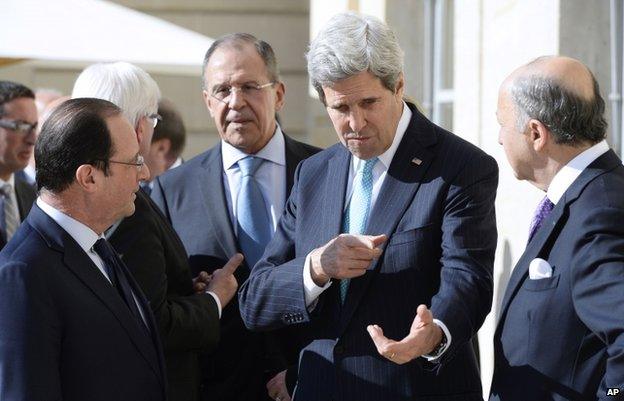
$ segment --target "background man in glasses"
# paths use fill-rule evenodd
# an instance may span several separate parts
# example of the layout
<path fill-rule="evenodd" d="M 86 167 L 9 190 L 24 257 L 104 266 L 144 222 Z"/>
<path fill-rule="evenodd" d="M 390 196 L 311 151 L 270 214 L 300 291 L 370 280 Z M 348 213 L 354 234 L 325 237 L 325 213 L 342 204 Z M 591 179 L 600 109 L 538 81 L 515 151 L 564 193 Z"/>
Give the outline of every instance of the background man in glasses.
<path fill-rule="evenodd" d="M 238 283 L 245 280 L 273 234 L 292 184 L 295 168 L 300 161 L 319 150 L 285 136 L 276 120 L 276 114 L 284 105 L 285 86 L 280 80 L 275 55 L 269 44 L 248 34 L 237 33 L 218 38 L 208 50 L 204 58 L 203 95 L 206 106 L 217 127 L 222 142 L 204 153 L 157 178 L 151 195 L 163 210 L 180 236 L 189 255 L 192 268 L 201 269 L 210 264 L 218 266 L 234 252 L 241 251 L 245 257 L 244 265 L 236 271 Z M 202 368 L 202 398 L 212 400 L 259 400 L 268 397 L 265 385 L 272 373 L 285 367 L 276 345 L 267 345 L 277 337 L 248 332 L 242 322 L 236 301 L 224 309 L 221 341 L 215 354 L 205 356 Z M 283 338 L 280 344 L 291 345 L 290 339 Z"/>
<path fill-rule="evenodd" d="M 132 127 L 119 108 L 107 101 L 96 99 L 75 99 L 63 103 L 45 123 L 35 150 L 37 162 L 37 179 L 40 195 L 27 218 L 0 254 L 0 395 L 3 400 L 96 400 L 157 401 L 166 399 L 162 351 L 155 324 L 147 302 L 121 260 L 115 256 L 102 233 L 117 220 L 134 212 L 134 198 L 140 182 L 150 171 L 126 165 L 139 162 L 138 144 Z"/>
<path fill-rule="evenodd" d="M 36 189 L 21 177 L 17 177 L 15 173 L 22 170 L 27 166 L 33 151 L 36 135 L 37 119 L 38 119 L 34 93 L 24 85 L 8 81 L 0 81 L 0 214 L 0 250 L 10 240 L 20 223 L 27 215 L 36 197 Z"/>
<path fill-rule="evenodd" d="M 207 293 L 195 294 L 186 252 L 178 236 L 149 196 L 142 189 L 137 192 L 135 203 L 136 213 L 117 222 L 107 233 L 112 244 L 119 253 L 143 290 L 154 312 L 164 346 L 169 384 L 168 399 L 172 401 L 196 400 L 198 392 L 198 350 L 210 350 L 216 346 L 219 336 L 219 319 L 221 307 L 226 305 L 236 292 L 237 284 L 232 272 L 240 262 L 240 255 L 235 256 L 229 267 L 215 272 Z M 151 169 L 150 147 L 154 129 L 159 117 L 156 113 L 160 92 L 156 83 L 144 70 L 127 63 L 94 64 L 84 70 L 75 83 L 72 96 L 102 98 L 118 105 L 134 126 L 139 147 L 139 156 L 145 159 L 145 164 Z M 147 169 L 138 158 L 135 169 Z M 147 180 L 150 174 L 144 174 L 143 181 Z"/>

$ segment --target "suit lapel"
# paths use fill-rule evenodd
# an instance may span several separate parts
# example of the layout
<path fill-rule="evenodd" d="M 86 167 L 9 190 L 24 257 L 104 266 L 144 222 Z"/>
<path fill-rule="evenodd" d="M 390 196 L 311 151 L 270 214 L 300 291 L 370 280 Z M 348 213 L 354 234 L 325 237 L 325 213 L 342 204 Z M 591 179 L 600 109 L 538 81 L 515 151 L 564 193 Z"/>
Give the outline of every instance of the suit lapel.
<path fill-rule="evenodd" d="M 554 240 L 567 220 L 567 212 L 569 205 L 577 199 L 585 187 L 593 180 L 600 175 L 613 169 L 621 165 L 621 161 L 613 151 L 609 150 L 589 165 L 573 183 L 564 194 L 551 213 L 546 219 L 541 227 L 528 245 L 513 271 L 509 280 L 501 306 L 497 327 L 498 332 L 502 326 L 501 324 L 512 300 L 519 290 L 522 284 L 528 275 L 528 270 L 530 262 L 537 257 L 544 256 L 543 252 Z"/>
<path fill-rule="evenodd" d="M 197 213 L 204 213 L 203 220 L 210 224 L 215 237 L 227 255 L 232 255 L 239 250 L 230 218 L 229 208 L 228 208 L 225 197 L 225 189 L 223 183 L 223 176 L 221 154 L 221 146 L 219 145 L 210 154 L 202 165 L 203 169 L 200 169 L 197 177 L 196 188 L 200 188 L 204 207 Z"/>
<path fill-rule="evenodd" d="M 557 228 L 566 208 L 563 197 L 550 214 L 544 221 L 541 228 L 538 231 L 528 245 L 513 271 L 510 277 L 501 306 L 501 311 L 499 321 L 501 321 L 509 306 L 510 301 L 517 292 L 528 273 L 528 268 L 531 261 L 539 256 L 553 235 L 559 232 Z"/>
<path fill-rule="evenodd" d="M 69 234 L 65 231 L 39 208 L 36 204 L 28 219 L 31 224 L 42 236 L 48 243 L 50 247 L 63 253 L 63 262 L 66 266 L 84 285 L 90 289 L 111 312 L 116 318 L 124 329 L 140 353 L 146 360 L 158 377 L 163 377 L 155 344 L 142 328 L 138 326 L 136 319 L 132 316 L 127 306 L 88 256 Z M 146 307 L 146 303 L 143 299 L 141 303 L 147 316 L 151 313 Z M 143 297 L 140 291 L 135 293 L 139 299 Z"/>
<path fill-rule="evenodd" d="M 320 239 L 320 243 L 326 243 L 342 232 L 342 225 L 343 213 L 349 168 L 349 163 L 351 159 L 351 155 L 345 148 L 339 148 L 336 153 L 328 162 L 327 170 L 328 174 L 324 194 L 322 216 L 323 238 Z M 342 190 L 337 189 L 342 188 Z"/>
<path fill-rule="evenodd" d="M 411 121 L 393 158 L 373 209 L 370 214 L 370 219 L 367 225 L 366 234 L 373 235 L 385 234 L 389 239 L 406 210 L 412 202 L 416 192 L 435 155 L 433 151 L 427 148 L 436 143 L 435 133 L 432 125 L 421 116 L 416 110 L 412 110 L 413 114 Z M 378 273 L 383 256 L 379 259 L 373 262 L 374 268 L 369 270 L 362 276 L 351 281 L 345 302 L 342 315 L 342 330 L 344 330 L 370 283 L 372 277 Z M 420 159 L 420 164 L 411 161 L 415 158 Z M 381 247 L 384 251 L 387 241 Z"/>
<path fill-rule="evenodd" d="M 292 189 L 294 182 L 294 175 L 298 164 L 302 158 L 297 154 L 295 152 L 293 148 L 294 147 L 292 141 L 289 137 L 284 134 L 285 146 L 286 172 L 286 197 L 287 199 Z"/>

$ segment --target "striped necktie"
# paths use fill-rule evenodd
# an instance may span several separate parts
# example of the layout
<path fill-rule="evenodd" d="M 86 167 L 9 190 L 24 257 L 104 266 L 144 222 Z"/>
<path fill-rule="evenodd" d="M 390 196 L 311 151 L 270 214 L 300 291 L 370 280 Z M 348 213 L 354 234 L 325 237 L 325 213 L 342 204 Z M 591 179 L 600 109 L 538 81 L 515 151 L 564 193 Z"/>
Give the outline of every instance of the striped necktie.
<path fill-rule="evenodd" d="M 20 223 L 19 213 L 15 202 L 13 196 L 13 186 L 9 183 L 5 183 L 0 189 L 3 200 L 4 224 L 4 230 L 6 234 L 7 243 L 9 241 L 16 231 Z"/>

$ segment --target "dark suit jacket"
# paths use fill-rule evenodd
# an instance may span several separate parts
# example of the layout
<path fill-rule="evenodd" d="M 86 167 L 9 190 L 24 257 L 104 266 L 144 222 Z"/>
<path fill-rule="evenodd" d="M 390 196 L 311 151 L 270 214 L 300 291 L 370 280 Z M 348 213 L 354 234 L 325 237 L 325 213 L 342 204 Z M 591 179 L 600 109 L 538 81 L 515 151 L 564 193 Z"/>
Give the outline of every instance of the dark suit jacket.
<path fill-rule="evenodd" d="M 145 299 L 136 283 L 129 277 L 130 283 L 144 312 L 152 335 L 148 335 L 133 316 L 120 296 L 71 236 L 38 207 L 34 205 L 28 217 L 0 254 L 0 374 L 0 399 L 10 401 L 50 400 L 79 401 L 142 400 L 147 401 L 164 400 L 166 391 L 162 353 L 153 318 Z"/>
<path fill-rule="evenodd" d="M 29 212 L 37 196 L 37 192 L 35 187 L 24 180 L 24 178 L 16 173 L 15 176 L 15 190 L 20 218 L 21 222 L 25 219 Z M 6 245 L 6 235 L 0 229 L 0 250 Z"/>
<path fill-rule="evenodd" d="M 530 400 L 534 401 L 616 399 L 607 395 L 607 388 L 614 387 L 624 390 L 624 169 L 621 161 L 611 150 L 587 167 L 568 189 L 529 244 L 513 271 L 502 303 L 501 316 L 495 334 L 495 370 L 490 400 Z M 535 257 L 547 260 L 553 269 L 553 277 L 536 280 L 528 279 L 528 266 Z"/>
<path fill-rule="evenodd" d="M 221 150 L 220 144 L 202 154 L 157 178 L 152 193 L 153 199 L 162 209 L 185 245 L 194 274 L 201 270 L 220 268 L 235 253 L 240 251 L 232 226 L 225 196 Z M 246 331 L 241 319 L 236 298 L 224 308 L 221 320 L 221 339 L 216 351 L 204 357 L 202 363 L 202 392 L 207 400 L 237 400 L 252 401 L 266 398 L 266 374 L 269 370 L 273 373 L 284 368 L 288 360 L 275 351 L 275 338 Z M 286 184 L 287 194 L 292 186 L 294 172 L 298 163 L 319 150 L 285 136 L 286 172 Z M 295 354 L 299 344 L 291 342 L 290 333 L 278 333 L 279 343 L 286 348 L 285 354 Z M 251 268 L 244 263 L 235 272 L 239 284 L 245 281 Z"/>
<path fill-rule="evenodd" d="M 434 125 L 411 106 L 413 116 L 393 159 L 369 219 L 366 234 L 387 234 L 388 239 L 381 257 L 365 275 L 351 281 L 345 304 L 341 305 L 338 286 L 336 282 L 321 294 L 314 309 L 310 312 L 306 309 L 303 285 L 303 268 L 306 254 L 336 237 L 341 231 L 351 155 L 343 145 L 338 144 L 302 162 L 296 174 L 296 182 L 275 236 L 239 293 L 241 312 L 245 323 L 251 330 L 263 330 L 309 322 L 309 343 L 300 354 L 298 383 L 294 398 L 298 401 L 317 400 L 482 400 L 479 374 L 470 340 L 481 325 L 491 306 L 492 288 L 492 268 L 496 239 L 494 203 L 498 172 L 495 161 L 476 147 Z M 430 305 L 434 316 L 445 323 L 453 337 L 450 347 L 435 365 L 420 359 L 398 366 L 379 355 L 365 327 L 378 323 L 389 338 L 401 339 L 407 335 L 419 304 Z"/>
<path fill-rule="evenodd" d="M 219 337 L 219 319 L 217 306 L 213 297 L 208 294 L 193 294 L 192 279 L 186 252 L 178 236 L 148 195 L 140 189 L 136 194 L 135 213 L 122 221 L 110 237 L 111 242 L 143 290 L 153 310 L 164 346 L 169 384 L 168 401 L 196 401 L 198 397 L 199 378 L 198 357 L 200 351 L 212 350 L 217 344 Z"/>

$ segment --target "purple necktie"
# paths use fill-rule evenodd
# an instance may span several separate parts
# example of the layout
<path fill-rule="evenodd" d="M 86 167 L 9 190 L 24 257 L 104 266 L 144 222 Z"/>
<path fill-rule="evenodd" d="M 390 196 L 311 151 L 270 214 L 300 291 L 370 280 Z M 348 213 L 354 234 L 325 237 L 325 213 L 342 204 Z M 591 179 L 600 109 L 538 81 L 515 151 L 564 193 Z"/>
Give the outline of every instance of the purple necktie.
<path fill-rule="evenodd" d="M 537 207 L 534 214 L 531 224 L 529 234 L 528 243 L 533 238 L 535 234 L 541 226 L 543 222 L 553 209 L 555 205 L 545 196 L 541 201 Z"/>

